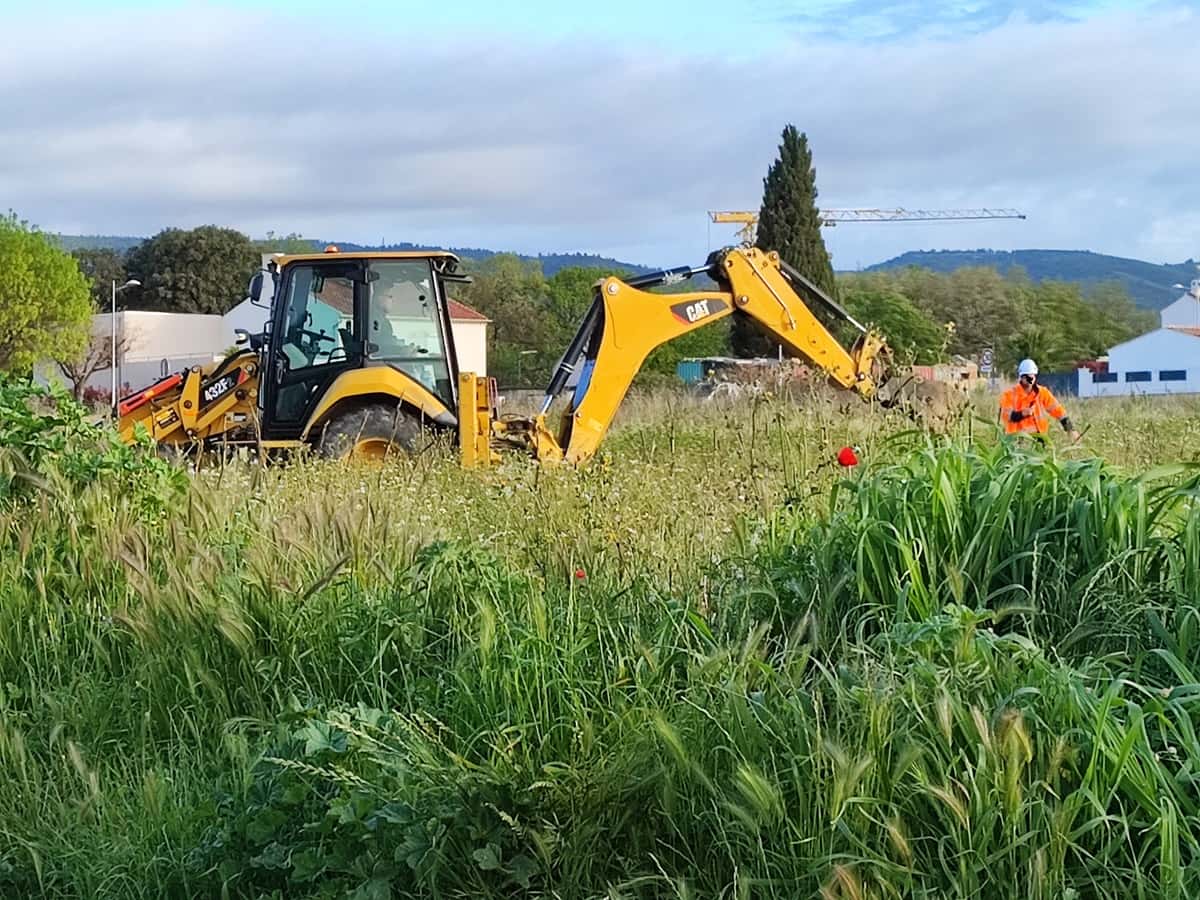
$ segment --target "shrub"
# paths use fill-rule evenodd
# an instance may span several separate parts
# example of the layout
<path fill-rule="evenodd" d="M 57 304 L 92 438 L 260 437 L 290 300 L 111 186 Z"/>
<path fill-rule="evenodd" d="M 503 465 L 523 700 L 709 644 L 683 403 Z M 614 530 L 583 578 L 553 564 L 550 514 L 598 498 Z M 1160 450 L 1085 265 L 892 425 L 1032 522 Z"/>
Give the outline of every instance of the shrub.
<path fill-rule="evenodd" d="M 113 430 L 89 419 L 84 408 L 58 386 L 44 388 L 26 380 L 0 376 L 0 502 L 17 502 L 44 491 L 75 492 L 90 486 L 104 486 L 152 517 L 161 514 L 178 498 L 187 486 L 186 474 L 158 457 L 148 440 L 132 447 L 122 442 Z"/>
<path fill-rule="evenodd" d="M 983 449 L 958 443 L 932 444 L 857 476 L 843 479 L 832 492 L 828 514 L 816 522 L 786 511 L 775 520 L 762 558 L 782 611 L 791 622 L 811 615 L 826 647 L 895 623 L 925 620 L 951 603 L 1012 617 L 1007 627 L 1019 627 L 1057 652 L 1071 656 L 1118 651 L 1137 652 L 1150 638 L 1153 613 L 1170 620 L 1181 603 L 1194 603 L 1200 595 L 1200 467 L 1179 465 L 1130 478 L 1098 459 L 1063 461 L 1006 443 Z"/>

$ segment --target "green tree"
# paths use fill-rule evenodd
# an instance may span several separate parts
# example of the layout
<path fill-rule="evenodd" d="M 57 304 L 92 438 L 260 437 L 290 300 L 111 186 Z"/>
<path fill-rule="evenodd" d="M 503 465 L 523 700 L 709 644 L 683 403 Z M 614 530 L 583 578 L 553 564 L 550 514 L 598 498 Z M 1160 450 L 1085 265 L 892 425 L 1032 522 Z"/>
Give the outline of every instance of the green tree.
<path fill-rule="evenodd" d="M 950 324 L 952 328 L 948 353 L 978 360 L 984 349 L 993 348 L 996 353 L 996 364 L 1002 366 L 1010 362 L 1005 342 L 1026 320 L 1027 313 L 1022 309 L 1021 298 L 1026 284 L 1018 275 L 1007 280 L 991 267 L 965 267 L 947 275 L 916 267 L 909 267 L 892 274 L 894 289 L 908 298 L 940 326 Z"/>
<path fill-rule="evenodd" d="M 106 310 L 111 306 L 112 285 L 114 281 L 119 286 L 127 280 L 123 256 L 115 250 L 107 248 L 87 248 L 72 251 L 72 255 L 90 284 L 92 303 L 97 310 Z"/>
<path fill-rule="evenodd" d="M 839 279 L 842 302 L 859 318 L 874 319 L 893 341 L 920 348 L 921 338 L 904 330 L 909 315 L 898 298 L 904 298 L 941 331 L 948 322 L 954 325 L 948 334 L 947 352 L 978 360 L 984 348 L 994 348 L 997 368 L 1011 372 L 1022 357 L 1033 357 L 1046 372 L 1069 370 L 1081 361 L 1104 353 L 1109 347 L 1156 327 L 1156 316 L 1136 307 L 1123 286 L 1116 282 L 1091 287 L 1086 296 L 1077 282 L 1045 280 L 1034 284 L 1023 270 L 1015 267 L 1002 276 L 994 267 L 965 267 L 946 274 L 923 268 L 909 267 L 904 269 L 844 275 Z M 885 306 L 894 307 L 890 321 L 876 294 L 889 296 Z M 914 360 L 921 363 L 927 356 L 918 353 Z M 858 295 L 869 295 L 867 305 Z"/>
<path fill-rule="evenodd" d="M 1002 345 L 1005 351 L 1001 356 L 1008 368 L 1014 368 L 1017 360 L 1031 358 L 1037 361 L 1040 370 L 1049 372 L 1062 368 L 1065 360 L 1072 356 L 1061 334 L 1045 324 L 1034 321 L 1023 321 L 1014 333 L 1007 336 Z"/>
<path fill-rule="evenodd" d="M 1140 332 L 1133 323 L 1141 318 L 1121 286 L 1113 285 L 1102 290 L 1093 302 L 1084 298 L 1079 283 L 1046 280 L 1022 290 L 1023 315 L 1012 339 L 1012 358 L 1031 356 L 1046 371 L 1072 370 L 1082 361 L 1104 354 L 1108 348 Z"/>
<path fill-rule="evenodd" d="M 571 266 L 561 269 L 545 283 L 547 310 L 553 324 L 556 350 L 563 351 L 577 330 L 593 301 L 595 283 L 610 275 L 628 278 L 628 273 L 621 270 L 592 267 Z"/>
<path fill-rule="evenodd" d="M 878 329 L 885 337 L 897 363 L 902 364 L 935 364 L 943 359 L 948 332 L 903 294 L 895 290 L 850 286 L 844 286 L 840 294 L 842 303 L 848 311 L 866 326 Z"/>
<path fill-rule="evenodd" d="M 244 299 L 248 280 L 261 264 L 261 253 L 248 237 L 234 230 L 215 226 L 204 226 L 191 230 L 173 228 L 165 230 L 131 250 L 126 265 L 128 273 L 142 282 L 143 287 L 130 296 L 129 307 L 176 312 L 223 314 Z"/>
<path fill-rule="evenodd" d="M 20 220 L 11 212 L 0 218 L 0 371 L 28 375 L 38 362 L 73 358 L 85 350 L 90 332 L 92 308 L 89 298 L 88 282 L 74 259 L 43 233 Z"/>
<path fill-rule="evenodd" d="M 1084 295 L 1084 302 L 1103 317 L 1103 323 L 1095 337 L 1103 352 L 1114 345 L 1158 328 L 1160 324 L 1160 317 L 1154 312 L 1137 306 L 1122 282 L 1114 280 L 1093 284 Z"/>
<path fill-rule="evenodd" d="M 536 262 L 527 262 L 512 254 L 498 254 L 466 267 L 475 280 L 472 284 L 457 286 L 457 298 L 492 319 L 489 334 L 489 370 L 502 387 L 525 386 L 546 381 L 563 348 L 554 346 L 555 323 L 547 309 L 545 282 L 540 265 Z"/>
<path fill-rule="evenodd" d="M 764 193 L 758 220 L 756 244 L 762 249 L 778 251 L 782 260 L 790 264 L 831 297 L 836 297 L 836 284 L 830 257 L 824 243 L 817 201 L 816 175 L 806 135 L 789 124 L 784 128 L 778 155 L 763 181 Z M 732 329 L 732 346 L 737 356 L 775 356 L 778 345 L 757 324 L 743 316 L 737 316 Z M 822 307 L 814 307 L 814 313 L 828 325 L 826 313 Z"/>

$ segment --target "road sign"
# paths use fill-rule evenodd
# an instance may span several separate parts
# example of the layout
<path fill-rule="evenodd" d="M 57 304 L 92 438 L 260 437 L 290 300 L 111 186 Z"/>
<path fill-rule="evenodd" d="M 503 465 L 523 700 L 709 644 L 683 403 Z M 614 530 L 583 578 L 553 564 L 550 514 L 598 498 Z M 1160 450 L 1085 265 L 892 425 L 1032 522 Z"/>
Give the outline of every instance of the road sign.
<path fill-rule="evenodd" d="M 979 371 L 983 375 L 991 374 L 993 361 L 993 352 L 990 348 L 984 350 L 981 356 Z"/>

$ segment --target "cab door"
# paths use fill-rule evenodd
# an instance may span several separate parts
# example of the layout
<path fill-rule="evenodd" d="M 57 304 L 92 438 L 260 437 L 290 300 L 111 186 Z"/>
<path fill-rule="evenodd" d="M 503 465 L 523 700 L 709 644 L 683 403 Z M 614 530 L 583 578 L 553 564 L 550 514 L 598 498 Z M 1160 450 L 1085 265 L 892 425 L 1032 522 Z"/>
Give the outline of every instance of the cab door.
<path fill-rule="evenodd" d="M 364 353 L 361 320 L 354 312 L 363 305 L 366 294 L 366 267 L 362 261 L 319 261 L 287 266 L 274 307 L 268 368 L 263 373 L 266 385 L 262 398 L 263 437 L 269 441 L 299 438 L 309 416 L 333 380 L 342 373 L 363 366 Z"/>

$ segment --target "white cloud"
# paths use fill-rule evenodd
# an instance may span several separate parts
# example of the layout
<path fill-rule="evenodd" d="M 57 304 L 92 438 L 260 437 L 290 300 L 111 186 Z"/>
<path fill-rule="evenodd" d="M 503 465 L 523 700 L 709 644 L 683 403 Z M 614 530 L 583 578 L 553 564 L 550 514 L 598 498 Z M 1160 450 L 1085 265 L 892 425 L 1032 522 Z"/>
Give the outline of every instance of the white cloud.
<path fill-rule="evenodd" d="M 1194 33 L 1200 17 L 1180 7 L 1148 14 L 1114 13 L 1077 23 L 1016 23 L 954 40 L 923 38 L 860 45 L 799 39 L 752 62 L 724 58 L 719 37 L 687 54 L 628 52 L 618 43 L 466 42 L 347 21 L 283 18 L 196 7 L 169 13 L 112 13 L 53 22 L 12 21 L 0 65 L 0 200 L 27 218 L 51 229 L 147 234 L 168 226 L 218 222 L 258 234 L 270 229 L 341 240 L 408 240 L 538 251 L 591 249 L 646 263 L 689 263 L 733 234 L 706 223 L 706 209 L 755 207 L 783 125 L 788 121 L 810 134 L 824 206 L 1016 206 L 1030 215 L 1026 222 L 840 226 L 826 234 L 838 266 L 867 264 L 907 249 L 938 247 L 1053 247 L 1178 260 L 1200 202 L 1200 184 L 1191 174 L 1200 135 L 1200 73 L 1183 35 Z"/>

